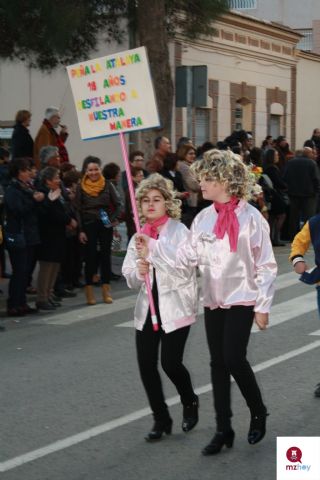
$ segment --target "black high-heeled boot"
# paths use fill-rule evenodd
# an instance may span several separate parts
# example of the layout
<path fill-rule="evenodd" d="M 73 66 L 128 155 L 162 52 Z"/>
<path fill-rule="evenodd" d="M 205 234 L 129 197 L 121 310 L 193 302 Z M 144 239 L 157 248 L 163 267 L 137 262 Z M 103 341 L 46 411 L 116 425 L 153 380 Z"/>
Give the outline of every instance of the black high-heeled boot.
<path fill-rule="evenodd" d="M 234 440 L 235 434 L 235 433 L 232 429 L 226 432 L 216 432 L 216 433 L 209 444 L 201 451 L 204 456 L 218 454 L 221 450 L 224 445 L 228 448 L 232 448 Z"/>
<path fill-rule="evenodd" d="M 198 422 L 199 418 L 198 414 L 199 404 L 199 400 L 197 396 L 194 401 L 190 404 L 183 407 L 183 412 L 182 429 L 184 432 L 188 432 L 193 429 Z"/>
<path fill-rule="evenodd" d="M 262 440 L 265 435 L 266 431 L 266 419 L 269 414 L 267 413 L 262 413 L 264 414 L 252 415 L 251 418 L 250 425 L 248 435 L 248 440 L 249 444 L 253 445 L 257 443 Z"/>
<path fill-rule="evenodd" d="M 146 435 L 145 440 L 147 441 L 151 441 L 160 440 L 162 437 L 163 433 L 170 435 L 172 431 L 172 426 L 173 422 L 171 418 L 169 417 L 168 419 L 164 420 L 155 420 L 154 424 L 150 432 Z"/>

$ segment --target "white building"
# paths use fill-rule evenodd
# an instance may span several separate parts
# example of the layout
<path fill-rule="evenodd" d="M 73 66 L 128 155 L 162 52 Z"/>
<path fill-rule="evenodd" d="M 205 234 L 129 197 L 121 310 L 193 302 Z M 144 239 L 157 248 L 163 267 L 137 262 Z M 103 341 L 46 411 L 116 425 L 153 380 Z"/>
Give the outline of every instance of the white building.
<path fill-rule="evenodd" d="M 320 54 L 320 0 L 229 0 L 230 7 L 243 13 L 248 14 L 260 19 L 267 20 L 289 26 L 296 30 L 304 36 L 303 40 L 299 43 L 298 48 Z"/>

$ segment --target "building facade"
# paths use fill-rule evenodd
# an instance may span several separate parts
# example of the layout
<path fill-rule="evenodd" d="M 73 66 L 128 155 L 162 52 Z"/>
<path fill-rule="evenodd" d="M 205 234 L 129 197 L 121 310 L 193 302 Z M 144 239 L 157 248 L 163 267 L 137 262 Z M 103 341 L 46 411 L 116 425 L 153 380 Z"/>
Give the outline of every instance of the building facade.
<path fill-rule="evenodd" d="M 260 19 L 267 20 L 289 26 L 299 32 L 303 37 L 298 46 L 300 49 L 320 54 L 320 2 L 316 0 L 229 0 L 230 8 L 234 9 L 243 13 L 248 14 Z"/>
<path fill-rule="evenodd" d="M 195 144 L 202 144 L 204 139 L 210 139 L 214 142 L 223 140 L 234 130 L 246 129 L 252 132 L 256 145 L 260 145 L 268 133 L 274 136 L 285 135 L 294 147 L 296 143 L 296 135 L 297 71 L 299 58 L 295 47 L 301 36 L 291 29 L 233 12 L 224 16 L 216 24 L 216 34 L 210 38 L 203 38 L 193 43 L 177 38 L 173 48 L 173 65 L 208 65 L 208 98 L 206 107 L 192 110 L 192 137 Z M 175 108 L 175 139 L 188 133 L 186 129 L 187 121 L 185 108 Z"/>

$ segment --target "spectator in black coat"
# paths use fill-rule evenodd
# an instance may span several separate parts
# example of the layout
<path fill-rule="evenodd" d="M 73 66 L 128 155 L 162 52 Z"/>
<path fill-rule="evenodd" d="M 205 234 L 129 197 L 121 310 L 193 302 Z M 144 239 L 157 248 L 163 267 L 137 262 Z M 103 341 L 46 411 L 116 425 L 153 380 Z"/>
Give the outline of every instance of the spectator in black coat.
<path fill-rule="evenodd" d="M 37 300 L 36 304 L 39 310 L 54 310 L 58 304 L 52 298 L 53 287 L 60 269 L 60 265 L 65 256 L 66 248 L 66 227 L 71 230 L 77 228 L 77 223 L 67 211 L 66 204 L 61 192 L 59 170 L 54 167 L 46 167 L 41 172 L 40 180 L 42 185 L 41 188 L 45 196 L 44 200 L 39 211 L 39 228 L 41 243 L 38 249 L 39 270 L 37 286 Z"/>
<path fill-rule="evenodd" d="M 9 292 L 7 304 L 7 312 L 9 316 L 21 316 L 36 311 L 27 304 L 26 297 L 26 291 L 30 269 L 34 259 L 35 249 L 40 242 L 38 227 L 37 210 L 37 205 L 40 205 L 44 198 L 43 193 L 32 190 L 29 185 L 30 177 L 30 164 L 28 159 L 24 158 L 13 159 L 10 165 L 10 174 L 12 179 L 5 193 L 4 201 L 6 216 L 6 224 L 5 229 L 6 243 L 12 267 L 12 275 L 9 284 Z M 20 242 L 17 242 L 17 236 L 20 236 Z"/>
<path fill-rule="evenodd" d="M 318 168 L 314 157 L 313 150 L 309 147 L 305 147 L 302 151 L 297 154 L 296 157 L 288 161 L 283 178 L 288 187 L 288 193 L 290 201 L 289 233 L 292 240 L 300 228 L 300 221 L 305 223 L 308 219 L 316 214 L 317 205 L 320 189 L 320 178 Z"/>
<path fill-rule="evenodd" d="M 28 128 L 31 122 L 31 113 L 27 110 L 19 110 L 16 115 L 15 119 L 16 123 L 14 127 L 13 133 L 11 141 L 12 147 L 12 158 L 28 157 L 33 158 L 33 149 L 34 143 L 32 138 L 29 132 Z"/>

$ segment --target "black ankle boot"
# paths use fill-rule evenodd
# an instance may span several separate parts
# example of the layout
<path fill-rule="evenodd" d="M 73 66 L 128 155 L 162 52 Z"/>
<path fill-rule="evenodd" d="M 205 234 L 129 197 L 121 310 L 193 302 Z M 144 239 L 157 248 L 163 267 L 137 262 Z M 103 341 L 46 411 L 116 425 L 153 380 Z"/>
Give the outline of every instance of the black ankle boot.
<path fill-rule="evenodd" d="M 155 422 L 150 432 L 146 435 L 145 440 L 147 441 L 151 441 L 160 440 L 164 432 L 165 434 L 170 435 L 172 431 L 172 426 L 173 422 L 171 418 L 170 417 L 167 419 L 162 421 L 158 420 L 155 420 Z"/>
<path fill-rule="evenodd" d="M 197 396 L 194 401 L 190 404 L 183 407 L 183 414 L 182 429 L 184 432 L 188 432 L 193 429 L 198 422 L 199 418 L 198 414 L 199 404 L 199 400 Z"/>
<path fill-rule="evenodd" d="M 269 414 L 267 413 L 262 413 L 264 414 L 252 415 L 251 418 L 250 425 L 248 435 L 248 442 L 252 445 L 257 443 L 262 440 L 262 439 L 265 435 L 266 431 L 266 419 Z"/>
<path fill-rule="evenodd" d="M 216 433 L 209 444 L 201 451 L 204 456 L 218 454 L 221 450 L 224 445 L 228 448 L 231 448 L 233 445 L 235 434 L 235 433 L 232 429 L 227 432 L 216 432 Z"/>

